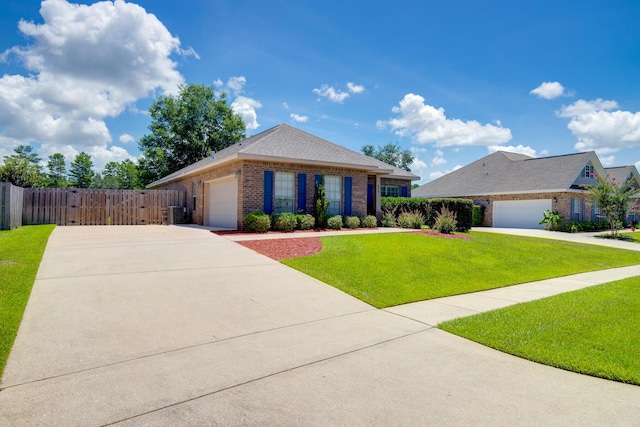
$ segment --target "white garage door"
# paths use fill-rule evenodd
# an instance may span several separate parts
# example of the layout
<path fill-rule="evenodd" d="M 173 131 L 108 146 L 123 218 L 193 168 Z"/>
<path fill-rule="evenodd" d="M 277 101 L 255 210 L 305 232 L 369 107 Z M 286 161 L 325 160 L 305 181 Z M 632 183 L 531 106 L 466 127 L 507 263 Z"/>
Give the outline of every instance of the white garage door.
<path fill-rule="evenodd" d="M 504 228 L 519 228 L 540 229 L 544 227 L 538 223 L 543 219 L 543 212 L 551 209 L 552 203 L 552 199 L 543 199 L 539 200 L 498 201 L 493 203 L 493 227 Z"/>
<path fill-rule="evenodd" d="M 233 178 L 216 181 L 208 183 L 208 200 L 206 201 L 208 209 L 207 218 L 207 225 L 217 227 L 221 227 L 237 229 L 237 208 L 238 180 Z"/>

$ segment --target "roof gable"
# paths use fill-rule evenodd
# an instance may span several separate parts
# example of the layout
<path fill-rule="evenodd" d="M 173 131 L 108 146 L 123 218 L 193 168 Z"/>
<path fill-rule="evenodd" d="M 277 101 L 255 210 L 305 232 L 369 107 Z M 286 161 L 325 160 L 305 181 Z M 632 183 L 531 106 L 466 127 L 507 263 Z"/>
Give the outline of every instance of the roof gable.
<path fill-rule="evenodd" d="M 366 170 L 372 173 L 382 174 L 389 177 L 417 180 L 419 176 L 336 144 L 301 130 L 285 124 L 281 124 L 243 140 L 216 153 L 211 156 L 184 168 L 149 185 L 149 187 L 157 186 L 236 159 L 250 159 L 291 163 L 346 167 Z"/>
<path fill-rule="evenodd" d="M 601 170 L 602 168 L 594 152 L 587 152 L 556 156 L 538 158 L 512 153 L 498 151 L 413 190 L 412 195 L 419 197 L 444 197 L 501 194 L 512 194 L 528 192 L 561 191 L 570 189 L 584 168 L 593 158 Z"/>

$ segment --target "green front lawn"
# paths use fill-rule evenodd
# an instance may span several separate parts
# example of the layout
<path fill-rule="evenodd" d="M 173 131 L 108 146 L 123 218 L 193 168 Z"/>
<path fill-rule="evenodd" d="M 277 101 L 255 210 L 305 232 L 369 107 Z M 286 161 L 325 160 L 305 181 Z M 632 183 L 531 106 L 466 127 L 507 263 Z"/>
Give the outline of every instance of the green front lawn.
<path fill-rule="evenodd" d="M 319 253 L 308 257 L 289 259 L 282 262 L 379 308 L 428 299 L 472 292 L 589 271 L 640 264 L 640 253 L 591 245 L 490 233 L 471 232 L 472 240 L 460 240 L 406 233 L 359 235 L 326 237 L 322 238 L 324 249 Z"/>
<path fill-rule="evenodd" d="M 9 231 L 0 231 L 0 376 L 2 375 L 8 356 L 16 336 L 40 263 L 48 238 L 56 225 L 43 225 L 41 226 L 28 226 Z"/>
<path fill-rule="evenodd" d="M 625 232 L 619 233 L 620 236 L 624 236 L 625 238 L 629 240 L 637 243 L 640 242 L 640 231 L 637 231 L 633 232 Z"/>
<path fill-rule="evenodd" d="M 640 385 L 640 340 L 638 335 L 640 330 L 640 276 L 513 306 L 442 323 L 439 328 L 502 351 L 537 362 L 581 373 L 623 382 Z"/>

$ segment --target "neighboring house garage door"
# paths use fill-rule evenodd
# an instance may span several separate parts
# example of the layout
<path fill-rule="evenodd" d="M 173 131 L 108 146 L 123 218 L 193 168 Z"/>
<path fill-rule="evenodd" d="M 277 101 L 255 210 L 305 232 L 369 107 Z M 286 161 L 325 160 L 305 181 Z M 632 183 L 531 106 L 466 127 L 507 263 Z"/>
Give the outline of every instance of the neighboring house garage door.
<path fill-rule="evenodd" d="M 544 227 L 538 223 L 543 219 L 543 212 L 551 209 L 552 203 L 552 199 L 544 199 L 540 200 L 497 201 L 493 203 L 493 227 L 502 228 L 519 228 L 540 229 Z"/>
<path fill-rule="evenodd" d="M 208 190 L 207 194 L 208 198 L 206 201 L 208 209 L 207 216 L 207 226 L 223 227 L 237 229 L 237 207 L 238 185 L 237 178 L 233 178 L 216 181 L 208 183 Z"/>

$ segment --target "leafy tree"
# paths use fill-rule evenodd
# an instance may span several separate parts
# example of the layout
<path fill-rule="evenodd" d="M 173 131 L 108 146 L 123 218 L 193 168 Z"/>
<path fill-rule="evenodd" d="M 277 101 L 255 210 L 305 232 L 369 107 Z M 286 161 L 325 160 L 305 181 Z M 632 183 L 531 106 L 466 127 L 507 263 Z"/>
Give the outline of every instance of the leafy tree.
<path fill-rule="evenodd" d="M 44 178 L 41 172 L 41 168 L 38 163 L 40 159 L 30 146 L 20 145 L 13 150 L 15 154 L 4 156 L 3 163 L 0 167 L 0 182 L 9 182 L 14 185 L 26 188 L 31 187 L 38 187 L 44 185 Z"/>
<path fill-rule="evenodd" d="M 119 166 L 118 162 L 111 161 L 111 162 L 106 163 L 99 180 L 97 178 L 95 181 L 96 184 L 100 183 L 100 187 L 95 188 L 120 189 L 118 178 L 118 170 Z"/>
<path fill-rule="evenodd" d="M 65 157 L 60 153 L 54 153 L 48 157 L 46 178 L 47 176 L 47 186 L 54 188 L 64 188 L 69 186 L 69 181 L 67 177 Z"/>
<path fill-rule="evenodd" d="M 619 183 L 613 178 L 597 176 L 597 183 L 585 186 L 587 196 L 595 202 L 600 207 L 603 214 L 610 224 L 612 237 L 617 238 L 618 229 L 624 222 L 627 213 L 631 205 L 631 198 L 639 193 L 640 189 L 634 187 L 631 179 L 623 183 Z"/>
<path fill-rule="evenodd" d="M 415 159 L 410 150 L 406 149 L 402 150 L 398 143 L 389 143 L 381 147 L 379 145 L 377 150 L 374 146 L 369 144 L 362 147 L 361 152 L 368 156 L 373 157 L 381 161 L 410 172 L 411 171 L 410 166 Z"/>
<path fill-rule="evenodd" d="M 69 173 L 72 185 L 77 188 L 89 188 L 91 185 L 95 174 L 93 170 L 93 163 L 90 155 L 85 152 L 80 152 L 75 158 L 71 165 Z"/>
<path fill-rule="evenodd" d="M 324 176 L 321 176 L 319 182 L 316 183 L 314 188 L 313 209 L 316 227 L 323 228 L 327 226 L 327 213 L 330 203 L 330 201 L 326 199 L 326 196 L 324 180 Z"/>
<path fill-rule="evenodd" d="M 125 189 L 139 189 L 144 188 L 142 184 L 139 177 L 139 171 L 138 167 L 134 162 L 129 159 L 125 159 L 118 164 L 117 174 L 118 184 L 118 188 Z"/>
<path fill-rule="evenodd" d="M 149 109 L 152 121 L 148 128 L 152 132 L 139 140 L 139 147 L 143 154 L 139 162 L 140 178 L 143 184 L 147 184 L 202 159 L 235 143 L 245 137 L 245 125 L 241 117 L 233 112 L 227 101 L 224 92 L 220 97 L 216 97 L 213 86 L 206 86 L 202 84 L 190 84 L 181 86 L 179 96 L 162 96 L 155 101 Z"/>

